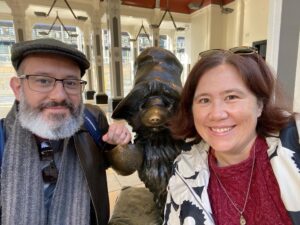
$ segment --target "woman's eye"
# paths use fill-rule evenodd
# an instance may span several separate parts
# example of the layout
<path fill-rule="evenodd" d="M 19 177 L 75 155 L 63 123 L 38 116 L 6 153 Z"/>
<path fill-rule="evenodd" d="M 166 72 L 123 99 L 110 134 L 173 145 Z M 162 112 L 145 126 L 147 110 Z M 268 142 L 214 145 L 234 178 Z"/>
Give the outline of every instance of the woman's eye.
<path fill-rule="evenodd" d="M 204 104 L 209 103 L 209 99 L 207 98 L 201 98 L 201 100 L 200 98 L 198 102 L 202 104 Z"/>
<path fill-rule="evenodd" d="M 225 98 L 228 100 L 233 100 L 238 98 L 238 96 L 234 95 L 230 95 Z"/>

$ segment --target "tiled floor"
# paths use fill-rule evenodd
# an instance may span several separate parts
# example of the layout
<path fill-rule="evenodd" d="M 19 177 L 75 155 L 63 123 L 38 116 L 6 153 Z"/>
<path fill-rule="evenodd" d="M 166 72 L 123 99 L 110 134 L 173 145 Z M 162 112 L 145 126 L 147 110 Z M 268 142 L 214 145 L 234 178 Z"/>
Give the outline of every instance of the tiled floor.
<path fill-rule="evenodd" d="M 122 187 L 131 186 L 136 186 L 141 187 L 145 185 L 140 180 L 138 177 L 137 172 L 129 176 L 123 176 L 119 175 L 112 169 L 108 169 L 107 174 L 108 188 L 109 192 L 110 208 L 110 212 L 112 213 L 116 201 Z"/>
<path fill-rule="evenodd" d="M 142 187 L 144 186 L 143 182 L 139 179 L 137 172 L 136 172 L 131 175 L 127 176 L 123 176 L 119 175 L 112 169 L 108 169 L 107 172 L 107 177 L 109 194 L 110 206 L 110 212 L 112 213 L 116 201 L 121 189 L 124 187 L 129 186 L 133 186 Z M 107 105 L 99 105 L 106 113 L 108 120 L 109 124 L 110 123 L 112 122 L 110 109 L 107 108 Z M 128 127 L 130 131 L 130 129 L 132 128 Z"/>

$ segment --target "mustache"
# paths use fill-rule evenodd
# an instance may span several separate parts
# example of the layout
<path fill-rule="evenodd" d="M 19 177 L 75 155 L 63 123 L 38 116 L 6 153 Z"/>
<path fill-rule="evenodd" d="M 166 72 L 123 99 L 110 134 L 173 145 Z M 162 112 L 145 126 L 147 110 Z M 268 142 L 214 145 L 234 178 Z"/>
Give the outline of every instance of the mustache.
<path fill-rule="evenodd" d="M 63 100 L 62 102 L 58 102 L 54 101 L 49 102 L 41 103 L 39 107 L 40 111 L 41 111 L 47 108 L 52 107 L 60 106 L 68 108 L 71 112 L 75 111 L 75 107 L 73 103 L 67 100 Z"/>

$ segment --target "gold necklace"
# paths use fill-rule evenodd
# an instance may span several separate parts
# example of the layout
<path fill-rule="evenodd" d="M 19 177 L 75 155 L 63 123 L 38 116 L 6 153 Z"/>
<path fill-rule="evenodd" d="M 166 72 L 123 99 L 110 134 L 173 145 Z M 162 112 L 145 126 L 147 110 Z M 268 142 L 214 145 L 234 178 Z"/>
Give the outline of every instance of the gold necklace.
<path fill-rule="evenodd" d="M 235 202 L 230 197 L 228 193 L 223 185 L 220 180 L 217 174 L 213 168 L 214 167 L 211 167 L 222 189 L 231 203 L 238 212 L 239 212 L 240 216 L 240 225 L 246 225 L 246 220 L 244 216 L 243 215 L 244 212 L 248 201 L 249 194 L 252 181 L 253 174 L 255 161 L 255 143 L 254 146 L 254 154 L 251 171 L 250 177 L 249 181 L 246 195 L 244 205 L 242 210 L 240 210 Z"/>

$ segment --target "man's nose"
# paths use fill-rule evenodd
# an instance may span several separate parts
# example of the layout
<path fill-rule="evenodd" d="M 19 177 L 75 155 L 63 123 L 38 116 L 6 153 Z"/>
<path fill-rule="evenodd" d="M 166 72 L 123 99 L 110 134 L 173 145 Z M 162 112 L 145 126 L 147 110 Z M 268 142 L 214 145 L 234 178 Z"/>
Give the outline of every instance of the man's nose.
<path fill-rule="evenodd" d="M 67 98 L 68 98 L 68 96 L 63 85 L 63 82 L 61 81 L 56 80 L 56 81 L 53 88 L 49 94 L 49 97 L 53 99 L 58 101 L 63 100 Z"/>

